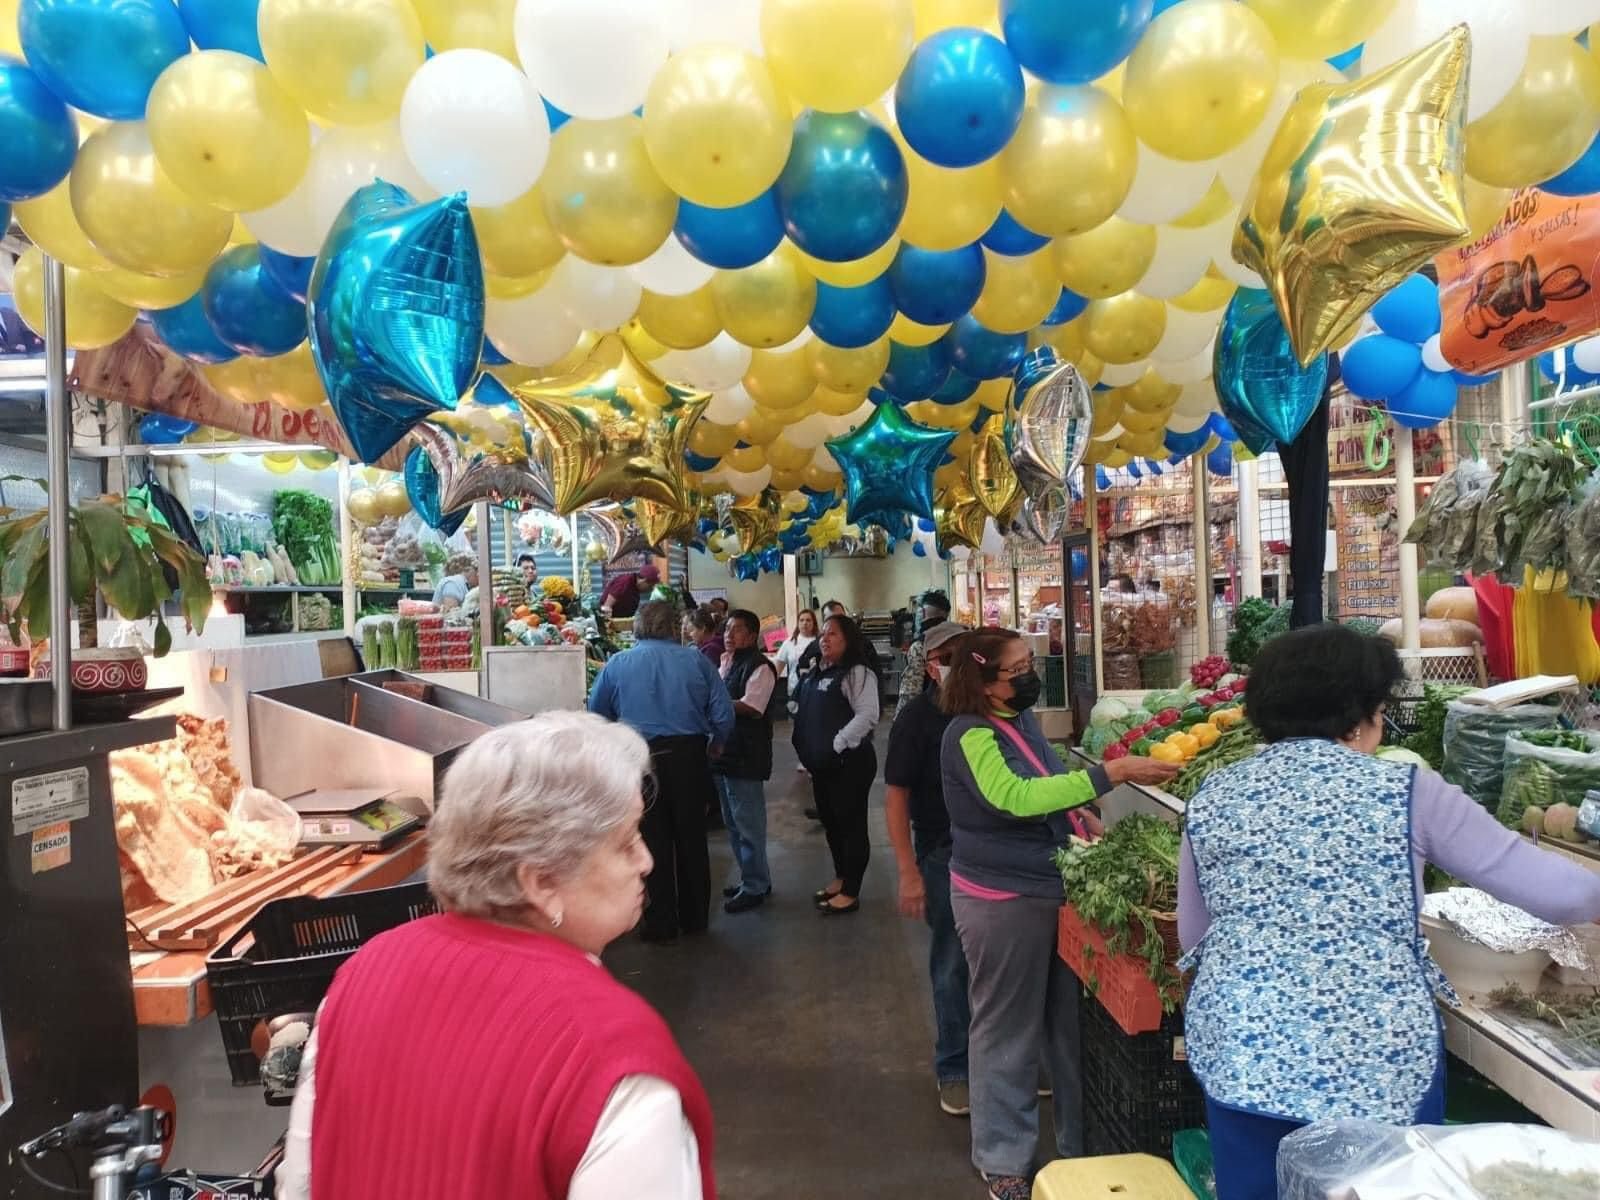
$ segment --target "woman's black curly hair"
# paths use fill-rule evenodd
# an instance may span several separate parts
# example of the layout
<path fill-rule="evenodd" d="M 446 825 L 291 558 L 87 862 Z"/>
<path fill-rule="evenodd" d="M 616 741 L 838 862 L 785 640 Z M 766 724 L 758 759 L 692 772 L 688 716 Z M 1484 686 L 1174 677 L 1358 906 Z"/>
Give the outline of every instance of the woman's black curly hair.
<path fill-rule="evenodd" d="M 1362 723 L 1378 714 L 1404 675 L 1397 651 L 1389 641 L 1332 623 L 1292 630 L 1266 641 L 1259 652 L 1250 671 L 1246 699 L 1246 714 L 1268 744 L 1292 738 L 1343 739 Z"/>

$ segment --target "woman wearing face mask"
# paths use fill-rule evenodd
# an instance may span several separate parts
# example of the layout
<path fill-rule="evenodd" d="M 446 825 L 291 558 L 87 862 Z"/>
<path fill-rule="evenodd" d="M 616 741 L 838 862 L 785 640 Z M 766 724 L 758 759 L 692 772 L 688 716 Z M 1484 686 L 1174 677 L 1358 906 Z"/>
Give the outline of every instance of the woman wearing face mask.
<path fill-rule="evenodd" d="M 1083 1153 L 1083 1115 L 1078 1030 L 1079 983 L 1055 952 L 1062 883 L 1052 855 L 1075 831 L 1072 810 L 1082 808 L 1121 782 L 1160 783 L 1178 769 L 1143 757 L 1114 760 L 1090 771 L 1070 771 L 1059 761 L 1031 710 L 1042 690 L 1028 646 L 1016 631 L 985 627 L 955 641 L 951 672 L 939 688 L 940 709 L 952 718 L 941 744 L 942 781 L 953 834 L 950 868 L 952 910 L 970 971 L 968 1060 L 974 1164 L 988 1183 L 992 1200 L 1029 1200 L 1038 1132 L 1038 1068 L 1043 1057 L 1054 1087 L 1055 1143 L 1062 1158 Z"/>

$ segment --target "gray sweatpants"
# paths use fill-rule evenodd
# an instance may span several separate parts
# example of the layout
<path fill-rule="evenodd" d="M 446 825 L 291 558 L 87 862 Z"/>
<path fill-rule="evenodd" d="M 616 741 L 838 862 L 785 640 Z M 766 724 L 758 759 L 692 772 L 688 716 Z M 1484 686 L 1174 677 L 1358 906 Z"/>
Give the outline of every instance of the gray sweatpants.
<path fill-rule="evenodd" d="M 1056 1149 L 1061 1157 L 1081 1156 L 1084 1146 L 1078 980 L 1056 954 L 1059 900 L 1030 897 L 996 901 L 978 899 L 955 889 L 952 894 L 954 917 L 970 969 L 969 1074 L 973 1165 L 988 1175 L 1032 1176 L 1038 1139 L 1038 1088 L 1041 1057 L 1053 1083 Z"/>

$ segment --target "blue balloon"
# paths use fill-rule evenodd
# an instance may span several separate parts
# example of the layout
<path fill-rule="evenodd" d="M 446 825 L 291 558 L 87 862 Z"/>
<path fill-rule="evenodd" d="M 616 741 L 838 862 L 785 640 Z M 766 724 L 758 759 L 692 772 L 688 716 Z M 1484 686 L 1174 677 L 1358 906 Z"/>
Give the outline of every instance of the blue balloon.
<path fill-rule="evenodd" d="M 903 157 L 891 134 L 864 112 L 828 113 L 807 110 L 796 120 L 789 158 L 774 187 L 787 234 L 803 252 L 828 262 L 847 262 L 862 258 L 883 246 L 897 229 L 906 206 L 909 184 Z"/>
<path fill-rule="evenodd" d="M 28 65 L 0 56 L 0 180 L 0 201 L 22 201 L 49 191 L 67 177 L 78 149 L 77 127 L 65 104 Z"/>
<path fill-rule="evenodd" d="M 1222 411 L 1247 447 L 1259 455 L 1274 442 L 1286 444 L 1292 442 L 1320 405 L 1329 374 L 1327 354 L 1318 355 L 1308 367 L 1300 367 L 1270 294 L 1263 290 L 1240 288 L 1229 302 L 1216 343 L 1213 378 Z"/>
<path fill-rule="evenodd" d="M 726 208 L 711 208 L 680 200 L 674 231 L 681 244 L 699 261 L 720 269 L 740 269 L 761 261 L 775 249 L 783 239 L 784 228 L 775 193 L 771 189 L 745 204 Z"/>
<path fill-rule="evenodd" d="M 265 62 L 257 31 L 257 16 L 260 0 L 182 0 L 180 14 L 190 37 L 199 49 L 221 49 L 234 51 Z"/>
<path fill-rule="evenodd" d="M 1072 574 L 1078 578 L 1085 578 L 1089 573 L 1087 553 L 1083 548 L 1074 548 L 1071 552 L 1070 561 Z"/>
<path fill-rule="evenodd" d="M 496 348 L 491 340 L 486 336 L 483 343 L 481 358 L 481 362 L 484 367 L 509 364 L 511 360 Z"/>
<path fill-rule="evenodd" d="M 483 333 L 485 294 L 481 256 L 464 195 L 459 194 L 421 205 L 396 186 L 378 183 L 359 188 L 345 205 L 324 242 L 312 277 L 309 298 L 312 351 L 331 405 L 359 457 L 368 464 L 382 457 L 413 425 L 432 412 L 452 409 L 478 376 Z"/>
<path fill-rule="evenodd" d="M 946 325 L 966 314 L 979 297 L 986 279 L 986 264 L 982 247 L 975 245 L 948 251 L 927 250 L 903 241 L 887 273 L 899 310 L 910 320 L 926 325 Z"/>
<path fill-rule="evenodd" d="M 837 287 L 817 280 L 815 305 L 809 325 L 813 333 L 823 342 L 835 347 L 852 348 L 866 346 L 882 337 L 888 330 L 896 314 L 895 298 L 888 279 L 881 277 L 858 287 Z"/>
<path fill-rule="evenodd" d="M 251 243 L 231 248 L 218 257 L 207 272 L 200 294 L 206 318 L 220 341 L 240 353 L 259 356 L 274 356 L 288 352 L 305 340 L 307 333 L 306 308 L 277 285 L 264 270 L 260 245 Z"/>
<path fill-rule="evenodd" d="M 1597 135 L 1577 161 L 1557 175 L 1537 186 L 1542 190 L 1559 196 L 1570 197 L 1585 196 L 1600 192 L 1600 135 Z"/>
<path fill-rule="evenodd" d="M 1001 26 L 1007 43 L 1023 68 L 1049 82 L 1063 84 L 1088 83 L 1104 75 L 1129 56 L 1154 14 L 1152 0 L 1003 0 L 1000 8 Z"/>
<path fill-rule="evenodd" d="M 1164 474 L 1164 469 L 1159 463 L 1149 459 L 1145 459 L 1145 466 L 1148 472 L 1153 476 L 1160 476 Z"/>
<path fill-rule="evenodd" d="M 1041 323 L 1047 326 L 1056 326 L 1067 323 L 1083 313 L 1088 305 L 1088 299 L 1064 287 L 1056 304 Z"/>
<path fill-rule="evenodd" d="M 223 363 L 238 357 L 238 351 L 220 339 L 206 316 L 202 291 L 181 304 L 162 310 L 147 313 L 158 337 L 175 353 L 192 361 L 209 364 Z"/>
<path fill-rule="evenodd" d="M 926 557 L 926 550 L 923 543 L 918 542 L 913 544 L 912 551 L 913 555 L 917 557 Z"/>
<path fill-rule="evenodd" d="M 881 379 L 881 386 L 898 403 L 903 404 L 930 398 L 945 382 L 950 372 L 949 355 L 942 339 L 923 346 L 908 346 L 891 340 L 889 361 Z"/>
<path fill-rule="evenodd" d="M 919 518 L 916 519 L 916 528 L 920 531 L 926 533 L 935 533 L 937 528 L 936 522 L 927 518 Z"/>
<path fill-rule="evenodd" d="M 926 161 L 949 168 L 968 167 L 988 160 L 1003 149 L 1020 123 L 1025 101 L 1025 86 L 1022 72 L 1006 44 L 990 34 L 973 28 L 950 28 L 935 33 L 917 45 L 900 76 L 895 93 L 894 116 L 908 145 Z"/>
<path fill-rule="evenodd" d="M 1195 430 L 1181 433 L 1168 428 L 1164 434 L 1164 446 L 1171 454 L 1180 458 L 1185 458 L 1201 450 L 1210 439 L 1211 431 L 1208 424 Z"/>
<path fill-rule="evenodd" d="M 485 372 L 478 376 L 472 387 L 472 399 L 480 406 L 497 406 L 511 408 L 517 406 L 517 397 L 498 378 Z"/>
<path fill-rule="evenodd" d="M 701 472 L 713 470 L 721 460 L 717 458 L 700 455 L 692 451 L 686 451 L 684 457 L 686 465 L 692 470 Z"/>
<path fill-rule="evenodd" d="M 974 378 L 987 379 L 1009 376 L 1019 366 L 1027 347 L 1026 334 L 1002 334 L 989 330 L 969 314 L 958 319 L 940 340 L 947 344 L 950 361 L 955 368 Z"/>
<path fill-rule="evenodd" d="M 1423 275 L 1413 274 L 1376 302 L 1371 311 L 1374 319 L 1383 332 L 1401 340 L 1421 344 L 1440 331 L 1441 323 L 1437 285 Z"/>
<path fill-rule="evenodd" d="M 1023 226 L 1003 209 L 991 227 L 981 238 L 982 245 L 996 253 L 1012 256 L 1026 255 L 1046 246 L 1051 239 L 1046 236 L 1037 234 Z"/>
<path fill-rule="evenodd" d="M 189 34 L 173 0 L 23 0 L 18 13 L 18 28 L 24 57 L 46 86 L 62 100 L 80 110 L 113 120 L 135 120 L 144 117 L 147 98 L 156 80 L 166 67 L 189 52 Z"/>
<path fill-rule="evenodd" d="M 1396 395 L 1411 383 L 1422 368 L 1421 351 L 1416 343 L 1382 334 L 1371 334 L 1355 341 L 1342 352 L 1340 363 L 1345 386 L 1354 395 L 1364 399 L 1378 401 Z"/>
<path fill-rule="evenodd" d="M 1345 51 L 1326 60 L 1331 65 L 1341 71 L 1346 70 L 1360 59 L 1364 46 L 1363 42 Z"/>
<path fill-rule="evenodd" d="M 166 445 L 181 442 L 185 436 L 199 428 L 197 422 L 157 413 L 147 413 L 141 417 L 138 426 L 140 441 L 147 445 Z"/>
<path fill-rule="evenodd" d="M 1215 436 L 1221 441 L 1230 443 L 1241 440 L 1234 427 L 1225 415 L 1219 412 L 1209 415 L 1205 427 L 1209 435 Z"/>
<path fill-rule="evenodd" d="M 980 381 L 970 377 L 957 370 L 951 370 L 945 381 L 933 394 L 930 399 L 937 403 L 949 405 L 959 404 L 972 396 L 980 385 Z M 988 412 L 981 412 L 979 416 L 988 416 Z"/>
<path fill-rule="evenodd" d="M 1456 406 L 1457 386 L 1451 373 L 1423 370 L 1399 393 L 1388 399 L 1386 407 L 1391 418 L 1400 426 L 1413 430 L 1430 428 L 1449 416 Z"/>
<path fill-rule="evenodd" d="M 1219 476 L 1227 476 L 1231 475 L 1233 467 L 1232 443 L 1222 443 L 1206 454 L 1206 467 L 1212 473 Z"/>
<path fill-rule="evenodd" d="M 413 508 L 427 525 L 448 537 L 454 534 L 464 522 L 468 512 L 465 507 L 445 515 L 441 510 L 438 475 L 429 456 L 421 446 L 414 446 L 405 459 L 403 473 L 405 488 Z"/>
<path fill-rule="evenodd" d="M 541 98 L 551 132 L 553 133 L 571 119 L 570 115 L 557 108 L 547 100 Z"/>
<path fill-rule="evenodd" d="M 299 257 L 282 253 L 262 244 L 260 248 L 261 262 L 268 278 L 280 289 L 301 304 L 305 302 L 313 269 L 316 261 L 314 257 Z"/>

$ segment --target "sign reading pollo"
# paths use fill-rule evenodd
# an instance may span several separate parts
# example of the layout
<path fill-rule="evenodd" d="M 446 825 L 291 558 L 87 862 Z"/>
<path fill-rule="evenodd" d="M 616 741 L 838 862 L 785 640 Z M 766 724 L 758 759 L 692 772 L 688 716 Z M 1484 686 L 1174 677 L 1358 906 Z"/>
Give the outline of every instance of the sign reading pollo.
<path fill-rule="evenodd" d="M 1533 188 L 1517 190 L 1500 220 L 1484 237 L 1436 257 L 1442 322 L 1440 349 L 1445 359 L 1456 369 L 1473 374 L 1487 374 L 1595 332 L 1600 326 L 1600 196 L 1560 197 Z"/>

